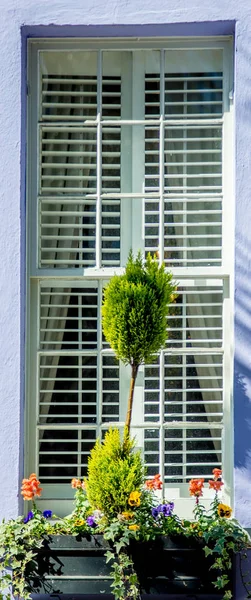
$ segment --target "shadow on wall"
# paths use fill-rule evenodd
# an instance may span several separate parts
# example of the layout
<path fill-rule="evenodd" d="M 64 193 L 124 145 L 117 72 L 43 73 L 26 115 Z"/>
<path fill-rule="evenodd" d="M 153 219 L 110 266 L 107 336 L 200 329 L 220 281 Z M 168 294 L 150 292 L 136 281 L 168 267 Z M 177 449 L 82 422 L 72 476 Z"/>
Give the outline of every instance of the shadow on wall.
<path fill-rule="evenodd" d="M 234 435 L 235 445 L 234 449 L 235 503 L 235 515 L 241 522 L 243 526 L 251 527 L 251 279 L 250 275 L 251 271 L 251 243 L 246 239 L 239 237 L 236 246 L 236 269 L 235 292 L 235 350 L 234 373 Z"/>

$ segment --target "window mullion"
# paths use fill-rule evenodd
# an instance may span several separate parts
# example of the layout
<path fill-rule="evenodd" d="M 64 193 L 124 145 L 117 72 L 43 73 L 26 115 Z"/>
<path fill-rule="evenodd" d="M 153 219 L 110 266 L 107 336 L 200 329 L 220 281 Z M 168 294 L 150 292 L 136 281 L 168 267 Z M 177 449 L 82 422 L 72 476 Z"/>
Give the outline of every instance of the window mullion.
<path fill-rule="evenodd" d="M 121 130 L 121 193 L 116 196 L 120 201 L 121 227 L 121 239 L 120 243 L 121 251 L 121 266 L 125 265 L 127 260 L 128 254 L 132 246 L 131 228 L 132 218 L 132 196 L 133 192 L 132 185 L 132 160 L 131 153 L 127 150 L 132 148 L 132 125 L 122 125 Z M 121 67 L 121 118 L 132 120 L 132 56 L 129 52 L 127 56 L 123 56 L 123 61 Z"/>
<path fill-rule="evenodd" d="M 81 426 L 82 420 L 82 357 L 79 352 L 78 361 L 78 383 L 77 381 L 78 389 L 78 422 Z M 78 297 L 78 346 L 80 352 L 82 345 L 82 335 L 83 335 L 81 331 L 82 327 L 82 298 L 80 294 Z M 81 445 L 82 432 L 80 428 L 78 431 L 78 447 L 77 462 L 78 460 L 77 467 L 77 477 L 81 477 Z"/>
<path fill-rule="evenodd" d="M 98 284 L 98 290 L 97 313 L 97 383 L 96 396 L 97 406 L 96 413 L 97 431 L 97 435 L 101 440 L 102 412 L 102 400 L 103 388 L 102 384 L 103 376 L 102 378 L 103 364 L 102 339 L 102 324 L 101 317 L 102 297 L 102 293 L 103 289 L 102 280 Z"/>
<path fill-rule="evenodd" d="M 145 75 L 144 52 L 137 52 L 133 54 L 132 73 L 132 188 L 133 192 L 140 193 L 144 193 L 145 159 L 144 161 L 145 133 L 144 121 L 145 91 Z M 143 252 L 144 248 L 143 217 L 142 197 L 134 197 L 132 201 L 132 248 L 135 253 L 140 250 Z M 137 121 L 143 125 L 136 125 Z"/>
<path fill-rule="evenodd" d="M 99 49 L 98 54 L 97 81 L 97 168 L 97 190 L 96 213 L 96 267 L 101 268 L 102 257 L 101 254 L 101 239 L 102 217 L 102 203 L 101 199 L 102 187 L 102 126 L 101 122 L 102 110 L 102 51 Z"/>
<path fill-rule="evenodd" d="M 164 126 L 165 118 L 165 51 L 161 49 L 160 58 L 160 115 L 159 138 L 159 206 L 159 261 L 161 265 L 164 258 L 164 168 L 165 133 L 165 124 Z"/>

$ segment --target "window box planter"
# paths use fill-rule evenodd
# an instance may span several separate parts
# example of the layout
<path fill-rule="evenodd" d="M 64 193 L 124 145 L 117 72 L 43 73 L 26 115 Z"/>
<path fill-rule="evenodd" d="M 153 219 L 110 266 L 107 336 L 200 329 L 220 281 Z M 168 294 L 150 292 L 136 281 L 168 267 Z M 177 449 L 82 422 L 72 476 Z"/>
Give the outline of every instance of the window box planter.
<path fill-rule="evenodd" d="M 233 566 L 233 572 L 234 576 L 233 581 L 233 595 L 234 599 L 239 600 L 247 600 L 247 598 L 251 597 L 251 548 L 247 548 L 242 554 L 238 554 L 234 557 Z M 250 597 L 248 594 L 249 591 Z"/>
<path fill-rule="evenodd" d="M 110 586 L 111 582 L 110 567 L 106 562 L 105 554 L 110 544 L 100 535 L 95 535 L 78 539 L 72 536 L 51 536 L 50 540 L 39 553 L 37 561 L 34 565 L 34 570 L 27 575 L 35 598 L 42 594 L 75 598 L 81 596 L 88 598 L 101 595 L 105 599 L 112 598 Z M 142 598 L 146 598 L 150 595 L 154 598 L 171 599 L 200 598 L 206 600 L 216 599 L 220 600 L 224 595 L 216 591 L 212 583 L 214 572 L 210 571 L 210 559 L 205 557 L 202 546 L 185 538 L 171 539 L 167 537 L 161 537 L 154 542 L 142 543 L 136 542 L 132 544 L 130 549 L 141 586 Z"/>

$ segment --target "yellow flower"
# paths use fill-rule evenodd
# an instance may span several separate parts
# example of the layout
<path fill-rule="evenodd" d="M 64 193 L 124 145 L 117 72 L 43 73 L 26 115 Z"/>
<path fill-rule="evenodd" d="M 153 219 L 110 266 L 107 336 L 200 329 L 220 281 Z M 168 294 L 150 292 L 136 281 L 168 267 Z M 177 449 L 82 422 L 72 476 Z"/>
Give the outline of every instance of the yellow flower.
<path fill-rule="evenodd" d="M 75 526 L 80 527 L 84 525 L 85 523 L 86 522 L 82 519 L 76 519 L 74 523 Z"/>
<path fill-rule="evenodd" d="M 133 531 L 137 531 L 139 529 L 139 525 L 135 524 L 133 525 L 129 525 L 129 529 Z"/>
<path fill-rule="evenodd" d="M 221 518 L 222 517 L 230 518 L 232 513 L 232 510 L 230 506 L 220 503 L 218 506 L 218 514 Z"/>
<path fill-rule="evenodd" d="M 131 492 L 129 498 L 128 502 L 130 506 L 135 507 L 141 506 L 140 505 L 140 499 L 141 493 L 137 491 L 133 491 L 135 492 Z"/>
<path fill-rule="evenodd" d="M 133 517 L 133 513 L 128 511 L 125 511 L 121 513 L 124 519 L 127 520 L 131 519 Z"/>

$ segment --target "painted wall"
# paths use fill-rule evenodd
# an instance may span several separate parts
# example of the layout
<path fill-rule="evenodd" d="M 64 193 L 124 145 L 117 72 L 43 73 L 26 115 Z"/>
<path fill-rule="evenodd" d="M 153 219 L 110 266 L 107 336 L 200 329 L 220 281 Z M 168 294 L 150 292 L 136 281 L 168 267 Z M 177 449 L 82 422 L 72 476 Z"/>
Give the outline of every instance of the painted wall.
<path fill-rule="evenodd" d="M 0 238 L 0 290 L 1 294 L 0 327 L 0 470 L 1 484 L 0 517 L 17 516 L 19 509 L 18 491 L 23 467 L 24 331 L 24 263 L 25 245 L 24 236 L 25 214 L 25 87 L 21 85 L 21 73 L 25 68 L 25 42 L 28 35 L 38 36 L 71 35 L 85 36 L 156 35 L 203 35 L 236 33 L 236 73 L 235 96 L 236 124 L 236 266 L 235 299 L 236 314 L 235 347 L 235 496 L 236 514 L 246 526 L 251 526 L 251 242 L 250 238 L 251 211 L 251 0 L 212 0 L 208 2 L 197 0 L 38 0 L 0 0 Z"/>

